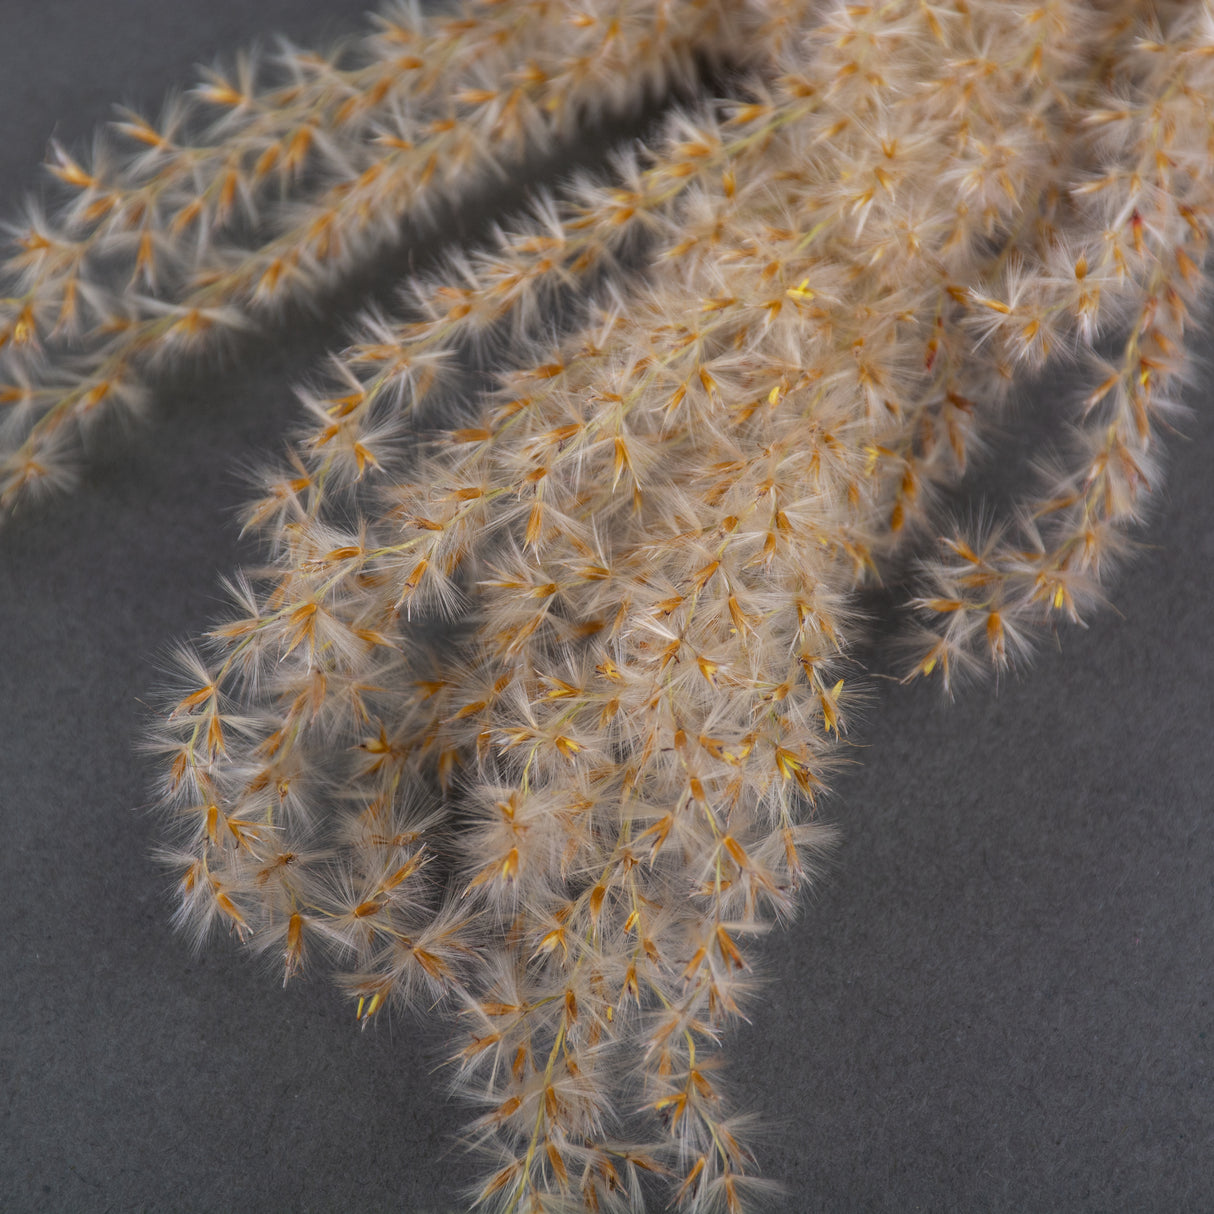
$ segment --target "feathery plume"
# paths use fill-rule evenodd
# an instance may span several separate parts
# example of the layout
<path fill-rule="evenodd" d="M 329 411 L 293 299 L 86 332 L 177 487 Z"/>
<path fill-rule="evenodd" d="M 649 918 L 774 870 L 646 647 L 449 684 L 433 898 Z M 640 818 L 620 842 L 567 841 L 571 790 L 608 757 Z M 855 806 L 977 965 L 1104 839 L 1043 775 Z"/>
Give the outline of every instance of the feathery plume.
<path fill-rule="evenodd" d="M 128 114 L 86 160 L 54 146 L 49 166 L 68 194 L 53 217 L 32 209 L 15 231 L 0 322 L 6 412 L 0 506 L 64 477 L 71 436 L 98 410 L 137 403 L 142 368 L 172 363 L 293 296 L 316 294 L 411 222 L 467 197 L 491 173 L 675 86 L 704 94 L 672 110 L 650 138 L 500 224 L 485 247 L 451 253 L 437 271 L 404 284 L 398 311 L 369 313 L 323 379 L 301 390 L 302 420 L 283 464 L 264 476 L 244 521 L 264 539 L 266 565 L 233 581 L 231 615 L 176 658 L 176 690 L 153 734 L 181 923 L 198 942 L 225 930 L 293 976 L 332 963 L 365 1024 L 389 1004 L 447 1009 L 456 1085 L 478 1110 L 467 1137 L 490 1161 L 472 1205 L 502 1211 L 751 1209 L 766 1193 L 724 1077 L 723 1033 L 750 1005 L 758 940 L 795 909 L 835 836 L 816 816 L 862 693 L 860 591 L 881 579 L 901 588 L 910 613 L 908 677 L 961 678 L 1020 665 L 1041 636 L 1097 604 L 1159 479 L 1158 440 L 1190 372 L 1184 334 L 1200 311 L 1213 203 L 1214 10 L 1206 0 L 901 0 L 849 5 L 801 0 L 473 1 L 450 17 L 392 8 L 353 50 L 322 57 L 287 48 L 269 64 L 214 71 L 156 122 Z M 1042 484 L 971 532 L 952 528 L 944 504 L 974 464 L 1014 388 L 1065 362 L 1084 386 L 1058 403 L 1070 450 L 1040 467 Z M 496 364 L 492 386 L 465 392 L 452 371 L 470 351 Z M 438 388 L 460 396 L 458 426 L 427 405 Z"/>

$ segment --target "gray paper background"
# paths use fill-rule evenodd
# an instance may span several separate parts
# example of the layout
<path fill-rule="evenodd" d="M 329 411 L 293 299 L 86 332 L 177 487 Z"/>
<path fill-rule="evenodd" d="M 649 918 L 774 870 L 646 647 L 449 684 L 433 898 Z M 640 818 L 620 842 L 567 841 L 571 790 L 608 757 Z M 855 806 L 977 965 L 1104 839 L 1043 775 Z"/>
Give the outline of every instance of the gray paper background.
<path fill-rule="evenodd" d="M 1212 1046 L 1214 699 L 1214 388 L 1209 374 L 1195 390 L 1144 551 L 1118 584 L 1111 609 L 1040 657 L 1026 678 L 943 700 L 936 688 L 879 684 L 856 738 L 865 744 L 826 811 L 845 831 L 836 864 L 799 921 L 767 942 L 768 989 L 730 1049 L 736 1100 L 771 1123 L 761 1143 L 763 1171 L 787 1185 L 784 1211 L 1206 1211 L 1214 1209 Z M 169 928 L 165 879 L 149 858 L 156 823 L 142 812 L 150 769 L 134 749 L 160 653 L 171 640 L 200 631 L 220 605 L 216 579 L 243 557 L 232 509 L 244 499 L 236 463 L 275 449 L 294 408 L 291 388 L 351 314 L 345 299 L 330 322 L 296 322 L 231 365 L 176 376 L 129 440 L 102 444 L 77 493 L 26 512 L 0 530 L 0 1211 L 452 1211 L 472 1171 L 453 1141 L 467 1110 L 443 1096 L 443 1025 L 402 1018 L 360 1034 L 346 1000 L 319 977 L 287 989 L 231 946 L 215 945 L 198 960 Z M 151 106 L 204 62 L 275 30 L 312 45 L 360 26 L 361 5 L 335 0 L 45 0 L 37 5 L 0 0 L 0 214 L 41 181 L 36 167 L 52 134 L 76 145 L 123 100 Z M 1199 344 L 1214 354 L 1214 321 Z"/>

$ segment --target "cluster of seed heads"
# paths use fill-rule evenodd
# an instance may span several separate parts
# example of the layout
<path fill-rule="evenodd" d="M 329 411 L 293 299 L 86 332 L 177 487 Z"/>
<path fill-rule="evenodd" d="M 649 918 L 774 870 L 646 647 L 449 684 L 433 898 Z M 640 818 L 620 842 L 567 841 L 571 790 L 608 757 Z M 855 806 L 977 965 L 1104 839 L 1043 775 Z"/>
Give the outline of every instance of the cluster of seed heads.
<path fill-rule="evenodd" d="M 815 819 L 857 698 L 858 592 L 882 578 L 907 588 L 906 675 L 957 679 L 1020 662 L 1038 637 L 1095 604 L 1158 477 L 1157 432 L 1177 411 L 1214 209 L 1214 8 L 1205 0 L 473 0 L 449 16 L 391 9 L 357 46 L 216 72 L 156 121 L 128 113 L 87 158 L 52 149 L 65 201 L 18 224 L 0 314 L 0 509 L 67 479 L 79 435 L 98 416 L 137 405 L 146 371 L 207 351 L 220 333 L 330 285 L 413 222 L 471 197 L 500 165 L 566 146 L 587 123 L 710 79 L 727 95 L 672 109 L 655 135 L 566 186 L 403 290 L 398 315 L 369 314 L 323 380 L 301 392 L 307 420 L 245 514 L 265 542 L 266 564 L 233 578 L 231 613 L 178 659 L 178 689 L 153 733 L 181 922 L 200 942 L 216 931 L 236 936 L 291 976 L 331 963 L 366 1022 L 392 1003 L 450 1017 L 456 1083 L 479 1111 L 467 1134 L 489 1161 L 473 1203 L 514 1212 L 750 1209 L 766 1191 L 722 1079 L 721 1033 L 748 1004 L 755 938 L 792 912 L 833 832 Z M 1068 439 L 1024 497 L 970 534 L 949 529 L 941 502 L 975 464 L 1014 390 L 1064 363 L 1072 388 L 1053 402 Z M 497 365 L 492 387 L 468 391 L 457 370 L 470 350 Z"/>

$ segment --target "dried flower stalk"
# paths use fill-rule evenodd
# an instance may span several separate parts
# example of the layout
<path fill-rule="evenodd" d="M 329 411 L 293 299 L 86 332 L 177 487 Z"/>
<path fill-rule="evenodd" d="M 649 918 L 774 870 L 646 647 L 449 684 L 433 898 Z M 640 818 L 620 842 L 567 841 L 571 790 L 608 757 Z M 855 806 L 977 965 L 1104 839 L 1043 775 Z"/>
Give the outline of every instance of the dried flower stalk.
<path fill-rule="evenodd" d="M 750 941 L 794 909 L 832 832 L 814 820 L 856 697 L 857 593 L 914 565 L 909 677 L 1006 670 L 1062 619 L 1080 620 L 1097 600 L 1158 477 L 1156 430 L 1176 412 L 1210 229 L 1214 14 L 1207 3 L 950 0 L 841 5 L 789 0 L 568 6 L 535 2 L 469 6 L 458 20 L 389 14 L 353 64 L 294 53 L 282 62 L 283 81 L 256 86 L 248 68 L 207 80 L 196 106 L 154 125 L 132 115 L 120 128 L 147 150 L 115 167 L 54 152 L 53 171 L 77 193 L 54 223 L 33 215 L 8 266 L 18 286 L 4 313 L 11 421 L 5 504 L 57 473 L 58 444 L 97 407 L 133 398 L 138 365 L 179 354 L 290 291 L 315 291 L 383 240 L 401 217 L 467 194 L 496 154 L 511 158 L 746 48 L 729 98 L 673 112 L 655 139 L 502 229 L 490 248 L 453 255 L 442 272 L 409 284 L 400 317 L 373 316 L 305 400 L 306 425 L 245 516 L 265 537 L 267 566 L 233 580 L 234 613 L 180 658 L 181 688 L 156 732 L 182 923 L 199 940 L 224 929 L 281 963 L 285 980 L 330 958 L 366 1022 L 388 1004 L 444 1003 L 463 1020 L 454 1060 L 461 1087 L 481 1111 L 469 1132 L 491 1161 L 473 1203 L 504 1211 L 749 1208 L 765 1191 L 721 1081 L 720 1036 L 751 995 Z M 1074 434 L 1071 456 L 984 533 L 926 542 L 1014 386 L 1065 360 L 1084 386 L 1062 403 Z M 496 383 L 411 459 L 399 453 L 462 352 L 510 346 Z M 299 205 L 262 225 L 241 225 L 276 178 L 297 183 Z M 544 329 L 553 301 L 573 302 L 565 337 Z M 99 285 L 118 263 L 130 270 L 129 290 Z M 84 350 L 70 378 L 55 354 Z M 430 619 L 453 632 L 436 654 Z"/>

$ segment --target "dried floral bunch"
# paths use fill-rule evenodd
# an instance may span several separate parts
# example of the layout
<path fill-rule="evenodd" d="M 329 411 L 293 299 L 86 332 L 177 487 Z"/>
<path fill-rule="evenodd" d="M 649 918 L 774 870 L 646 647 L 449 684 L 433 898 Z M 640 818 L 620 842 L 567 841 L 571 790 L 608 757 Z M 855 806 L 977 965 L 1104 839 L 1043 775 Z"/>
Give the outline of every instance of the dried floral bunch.
<path fill-rule="evenodd" d="M 1175 412 L 1214 208 L 1214 7 L 1191 0 L 909 0 L 847 5 L 794 0 L 534 1 L 469 5 L 454 18 L 394 12 L 347 58 L 288 54 L 274 83 L 217 74 L 157 124 L 132 115 L 118 128 L 138 152 L 105 148 L 87 165 L 56 148 L 53 168 L 73 194 L 55 220 L 31 213 L 8 265 L 17 285 L 4 305 L 5 505 L 63 474 L 68 439 L 96 413 L 135 402 L 139 367 L 178 357 L 290 294 L 316 291 L 390 237 L 402 219 L 469 194 L 494 162 L 566 138 L 585 120 L 729 63 L 732 97 L 673 112 L 655 138 L 500 229 L 490 247 L 449 257 L 442 272 L 408 283 L 399 316 L 369 315 L 325 382 L 303 393 L 308 422 L 245 516 L 266 539 L 267 565 L 234 578 L 232 615 L 180 659 L 182 685 L 155 733 L 183 924 L 200 940 L 225 929 L 293 974 L 330 960 L 367 1021 L 389 1003 L 446 1007 L 461 1026 L 453 1057 L 461 1088 L 482 1110 L 468 1134 L 490 1159 L 476 1202 L 501 1211 L 748 1209 L 765 1191 L 722 1085 L 720 1037 L 752 995 L 752 941 L 794 908 L 832 831 L 813 819 L 847 728 L 861 587 L 913 568 L 908 671 L 944 680 L 1019 662 L 1041 633 L 1093 606 L 1157 477 L 1156 431 Z M 1042 469 L 1042 486 L 977 533 L 936 541 L 944 495 L 960 481 L 1015 387 L 1063 363 L 1077 387 L 1057 403 L 1071 450 Z M 457 363 L 467 349 L 498 358 L 493 387 L 464 392 Z M 280 181 L 292 186 L 292 206 L 264 208 Z"/>

